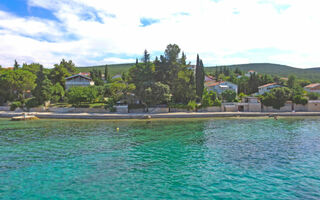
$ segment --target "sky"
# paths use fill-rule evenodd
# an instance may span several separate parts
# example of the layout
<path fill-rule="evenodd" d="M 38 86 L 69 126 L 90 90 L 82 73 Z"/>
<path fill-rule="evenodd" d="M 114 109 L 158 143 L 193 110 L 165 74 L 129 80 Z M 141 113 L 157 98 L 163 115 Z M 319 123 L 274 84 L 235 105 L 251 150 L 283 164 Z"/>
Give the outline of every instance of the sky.
<path fill-rule="evenodd" d="M 85 66 L 135 62 L 135 58 L 141 58 L 146 48 L 151 54 L 153 58 L 162 54 L 168 44 L 178 44 L 181 50 L 185 52 L 189 61 L 194 64 L 198 53 L 206 66 L 253 63 L 272 63 L 283 64 L 300 68 L 320 67 L 320 21 L 320 0 L 155 0 L 0 0 L 0 64 L 4 67 L 12 67 L 15 59 L 21 64 L 36 62 L 50 68 L 64 58 L 72 61 L 78 66 Z"/>

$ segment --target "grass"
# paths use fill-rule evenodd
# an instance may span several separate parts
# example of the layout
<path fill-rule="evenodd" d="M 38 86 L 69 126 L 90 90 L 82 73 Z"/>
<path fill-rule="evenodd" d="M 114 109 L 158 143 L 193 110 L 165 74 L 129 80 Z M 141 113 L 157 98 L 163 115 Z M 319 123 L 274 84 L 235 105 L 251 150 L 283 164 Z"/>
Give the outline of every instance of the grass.
<path fill-rule="evenodd" d="M 129 68 L 133 66 L 135 64 L 133 63 L 127 63 L 125 64 L 116 64 L 108 65 L 108 71 L 112 77 L 113 76 L 119 74 L 121 75 L 122 73 L 127 72 L 128 72 Z M 98 66 L 81 67 L 77 67 L 77 69 L 81 72 L 89 72 L 93 69 L 97 69 L 104 73 L 105 67 L 105 65 L 100 65 Z"/>

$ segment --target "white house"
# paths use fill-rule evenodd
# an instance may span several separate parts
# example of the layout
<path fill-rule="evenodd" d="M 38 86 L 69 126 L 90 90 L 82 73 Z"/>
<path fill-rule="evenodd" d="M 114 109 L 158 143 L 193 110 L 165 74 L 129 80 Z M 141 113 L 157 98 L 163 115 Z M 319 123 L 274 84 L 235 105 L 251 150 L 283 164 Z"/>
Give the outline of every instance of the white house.
<path fill-rule="evenodd" d="M 276 83 L 268 83 L 270 84 L 266 84 L 258 87 L 258 94 L 261 95 L 265 93 L 270 91 L 271 89 L 279 87 L 283 87 L 282 86 Z"/>
<path fill-rule="evenodd" d="M 72 87 L 78 86 L 87 87 L 85 86 L 90 86 L 94 85 L 94 83 L 90 77 L 84 76 L 80 74 L 78 74 L 65 78 L 66 82 L 66 90 L 67 90 Z"/>
<path fill-rule="evenodd" d="M 244 75 L 248 77 L 249 77 L 254 74 L 258 74 L 258 73 L 252 70 L 250 70 Z"/>
<path fill-rule="evenodd" d="M 304 87 L 305 91 L 310 92 L 320 93 L 320 83 L 312 83 L 314 84 L 310 84 Z"/>
<path fill-rule="evenodd" d="M 206 84 L 205 87 L 208 88 L 209 91 L 213 91 L 219 93 L 217 94 L 221 94 L 223 91 L 228 90 L 232 90 L 236 92 L 237 94 L 238 92 L 238 87 L 237 85 L 230 82 L 224 81 L 226 82 L 218 82 Z"/>
<path fill-rule="evenodd" d="M 114 76 L 113 75 L 112 79 L 122 78 L 122 75 L 118 74 Z"/>

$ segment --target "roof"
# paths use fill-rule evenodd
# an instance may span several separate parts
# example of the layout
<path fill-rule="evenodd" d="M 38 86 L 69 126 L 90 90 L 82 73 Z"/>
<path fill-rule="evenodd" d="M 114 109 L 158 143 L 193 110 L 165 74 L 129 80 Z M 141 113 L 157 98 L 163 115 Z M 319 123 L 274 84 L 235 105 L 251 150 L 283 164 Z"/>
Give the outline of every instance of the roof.
<path fill-rule="evenodd" d="M 254 70 L 250 70 L 247 72 L 251 73 L 255 73 L 255 71 Z"/>
<path fill-rule="evenodd" d="M 258 88 L 262 88 L 274 85 L 279 85 L 276 83 L 268 83 L 270 84 L 266 84 L 258 87 Z"/>
<path fill-rule="evenodd" d="M 312 83 L 314 84 L 310 84 L 306 86 L 304 87 L 306 88 L 313 88 L 319 86 L 320 86 L 320 83 Z"/>
<path fill-rule="evenodd" d="M 207 87 L 216 86 L 222 84 L 220 83 L 225 83 L 223 82 L 213 82 L 215 83 L 208 84 Z"/>
<path fill-rule="evenodd" d="M 90 77 L 84 76 L 80 74 L 75 74 L 77 75 L 73 75 L 69 77 L 64 78 L 67 80 L 72 79 L 79 76 L 90 81 L 92 81 L 92 79 Z"/>

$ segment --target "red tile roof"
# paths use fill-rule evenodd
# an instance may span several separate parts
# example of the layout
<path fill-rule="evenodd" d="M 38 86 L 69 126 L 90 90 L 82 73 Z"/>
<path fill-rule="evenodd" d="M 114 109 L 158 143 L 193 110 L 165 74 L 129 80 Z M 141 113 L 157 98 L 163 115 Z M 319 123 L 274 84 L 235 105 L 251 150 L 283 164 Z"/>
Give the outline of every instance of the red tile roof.
<path fill-rule="evenodd" d="M 222 83 L 224 83 L 224 81 L 222 82 L 216 82 L 206 85 L 207 87 L 216 86 Z"/>
<path fill-rule="evenodd" d="M 310 84 L 306 86 L 304 87 L 306 88 L 313 88 L 319 86 L 320 86 L 320 83 L 312 83 L 314 84 Z"/>
<path fill-rule="evenodd" d="M 278 84 L 276 83 L 268 83 L 270 84 L 266 84 L 258 87 L 258 88 L 262 88 L 274 85 Z"/>

